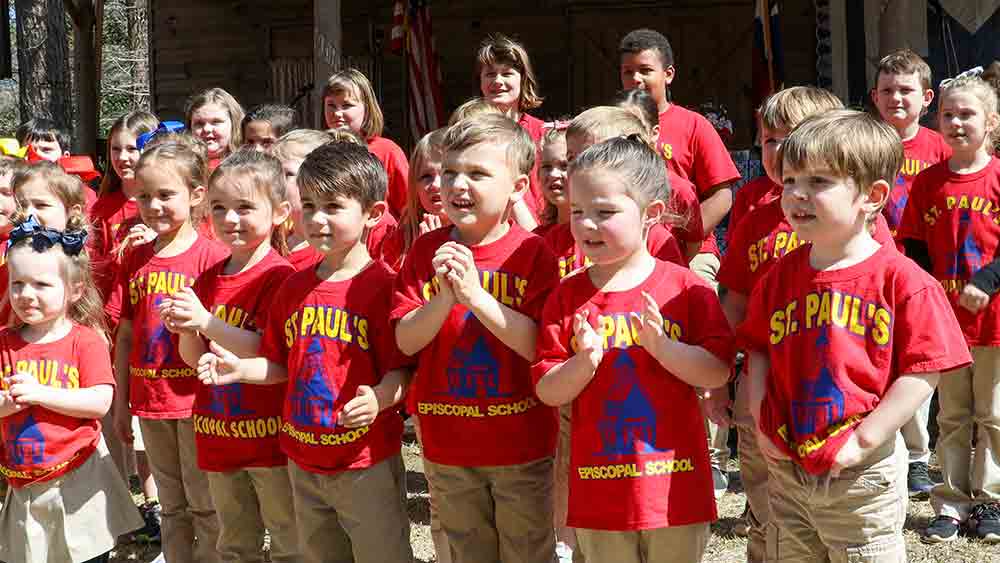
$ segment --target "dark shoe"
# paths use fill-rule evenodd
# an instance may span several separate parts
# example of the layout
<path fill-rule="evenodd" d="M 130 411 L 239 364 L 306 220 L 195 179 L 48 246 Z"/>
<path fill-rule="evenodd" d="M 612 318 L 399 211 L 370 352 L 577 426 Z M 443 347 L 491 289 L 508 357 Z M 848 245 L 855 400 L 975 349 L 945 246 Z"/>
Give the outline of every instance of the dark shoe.
<path fill-rule="evenodd" d="M 948 542 L 955 540 L 958 536 L 960 522 L 958 520 L 947 516 L 937 516 L 925 530 L 921 539 L 923 542 L 932 544 Z"/>
<path fill-rule="evenodd" d="M 712 471 L 714 494 L 716 500 L 722 498 L 728 490 L 728 475 L 722 470 L 712 466 Z"/>
<path fill-rule="evenodd" d="M 733 528 L 733 533 L 738 537 L 747 537 L 749 532 L 749 507 L 748 503 L 745 503 L 744 510 L 739 518 Z"/>
<path fill-rule="evenodd" d="M 161 514 L 162 510 L 160 505 L 157 501 L 152 501 L 139 508 L 146 525 L 132 533 L 132 540 L 137 542 L 152 543 L 160 542 L 161 538 Z"/>
<path fill-rule="evenodd" d="M 908 473 L 908 488 L 910 496 L 929 496 L 931 490 L 936 485 L 930 478 L 927 464 L 923 462 L 913 462 L 909 464 Z"/>
<path fill-rule="evenodd" d="M 988 543 L 1000 543 L 1000 503 L 993 502 L 989 502 L 977 506 L 972 509 L 970 516 L 970 526 L 975 532 L 976 537 Z M 972 528 L 972 524 L 976 525 Z"/>

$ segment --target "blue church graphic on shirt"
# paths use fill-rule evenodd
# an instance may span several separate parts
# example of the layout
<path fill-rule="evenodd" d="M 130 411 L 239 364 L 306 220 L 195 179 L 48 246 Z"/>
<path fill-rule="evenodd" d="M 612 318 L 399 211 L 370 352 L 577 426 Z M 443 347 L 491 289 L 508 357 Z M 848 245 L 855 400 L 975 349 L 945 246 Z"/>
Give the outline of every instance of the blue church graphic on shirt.
<path fill-rule="evenodd" d="M 889 201 L 886 207 L 889 217 L 889 224 L 892 226 L 897 226 L 901 224 L 905 207 L 909 196 L 908 192 L 904 191 L 903 187 L 906 183 L 903 174 L 898 174 L 896 182 L 895 197 L 890 197 Z"/>
<path fill-rule="evenodd" d="M 983 267 L 983 258 L 982 251 L 976 242 L 971 229 L 971 214 L 969 210 L 961 210 L 959 217 L 958 234 L 959 246 L 954 254 L 952 262 L 948 266 L 947 275 L 966 279 Z"/>
<path fill-rule="evenodd" d="M 46 442 L 44 437 L 37 425 L 34 417 L 29 414 L 21 425 L 12 429 L 7 440 L 4 445 L 7 455 L 14 466 L 21 466 L 43 464 L 48 458 L 45 453 Z"/>
<path fill-rule="evenodd" d="M 338 394 L 327 377 L 323 366 L 324 348 L 320 337 L 314 337 L 306 350 L 306 357 L 294 384 L 294 388 L 289 398 L 291 406 L 291 420 L 298 425 L 315 426 L 321 426 L 327 428 L 336 428 L 333 406 Z"/>
<path fill-rule="evenodd" d="M 623 352 L 618 355 L 613 364 L 615 380 L 609 390 L 608 397 L 604 402 L 604 414 L 597 424 L 597 428 L 600 435 L 602 448 L 596 454 L 611 456 L 655 453 L 667 451 L 656 448 L 657 414 L 651 402 L 641 388 L 635 364 L 628 354 Z"/>
<path fill-rule="evenodd" d="M 170 362 L 173 358 L 174 354 L 174 346 L 172 340 L 171 334 L 162 322 L 156 321 L 153 328 L 147 335 L 143 357 L 144 361 L 148 364 L 161 364 Z M 154 300 L 154 307 L 158 309 L 164 297 L 160 296 Z"/>
<path fill-rule="evenodd" d="M 244 408 L 242 404 L 243 384 L 239 383 L 233 383 L 228 385 L 214 386 L 209 386 L 210 398 L 210 402 L 207 410 L 222 416 L 240 416 L 254 414 L 251 410 Z"/>
<path fill-rule="evenodd" d="M 828 327 L 822 329 L 816 341 L 817 355 L 820 365 L 818 374 L 815 379 L 802 381 L 803 391 L 801 396 L 809 398 L 804 401 L 792 401 L 792 422 L 797 436 L 809 436 L 824 428 L 843 420 L 845 411 L 844 393 L 838 388 L 828 365 L 830 344 Z"/>
<path fill-rule="evenodd" d="M 471 312 L 466 312 L 463 321 L 462 334 L 453 350 L 447 369 L 448 390 L 447 394 L 457 398 L 469 399 L 478 397 L 497 398 L 510 396 L 512 393 L 503 393 L 500 389 L 500 371 L 498 362 L 487 344 L 485 329 Z"/>

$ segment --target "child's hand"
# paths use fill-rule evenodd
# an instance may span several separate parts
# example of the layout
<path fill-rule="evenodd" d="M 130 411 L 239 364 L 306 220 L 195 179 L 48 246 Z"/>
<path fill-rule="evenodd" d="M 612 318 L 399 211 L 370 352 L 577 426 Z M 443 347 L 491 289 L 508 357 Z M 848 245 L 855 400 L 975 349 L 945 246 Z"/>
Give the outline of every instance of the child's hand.
<path fill-rule="evenodd" d="M 450 270 L 448 263 L 452 253 L 443 246 L 436 251 L 432 261 L 432 266 L 435 272 L 435 278 L 437 282 L 439 294 L 453 302 L 455 299 L 454 293 L 447 279 L 447 275 Z"/>
<path fill-rule="evenodd" d="M 777 461 L 788 460 L 791 458 L 776 445 L 772 442 L 771 438 L 764 434 L 755 422 L 756 436 L 758 447 L 762 454 L 768 458 Z"/>
<path fill-rule="evenodd" d="M 40 384 L 35 377 L 22 372 L 18 372 L 6 378 L 5 384 L 18 409 L 33 405 L 44 404 L 48 396 L 51 388 Z"/>
<path fill-rule="evenodd" d="M 485 293 L 483 289 L 471 250 L 466 246 L 453 242 L 447 242 L 440 247 L 439 252 L 450 254 L 446 262 L 449 271 L 445 275 L 447 281 L 450 285 L 457 302 L 471 309 L 475 301 L 482 298 Z"/>
<path fill-rule="evenodd" d="M 851 435 L 838 452 L 830 469 L 829 473 L 831 478 L 837 478 L 843 470 L 857 465 L 863 461 L 871 451 L 866 450 L 861 446 L 856 433 L 852 433 Z"/>
<path fill-rule="evenodd" d="M 150 242 L 156 238 L 156 233 L 146 225 L 140 223 L 130 228 L 129 232 L 124 239 L 121 244 L 122 249 L 138 246 Z"/>
<path fill-rule="evenodd" d="M 170 302 L 169 315 L 174 330 L 180 332 L 191 331 L 200 331 L 204 332 L 207 328 L 212 317 L 202 304 L 191 287 L 184 287 L 168 300 L 164 300 L 164 303 Z"/>
<path fill-rule="evenodd" d="M 338 418 L 338 423 L 343 426 L 350 428 L 356 428 L 366 426 L 373 422 L 380 411 L 380 409 L 375 392 L 370 386 L 362 385 L 358 387 L 355 398 L 351 399 L 342 409 Z"/>
<path fill-rule="evenodd" d="M 197 374 L 199 381 L 206 385 L 226 385 L 239 382 L 241 378 L 239 367 L 239 358 L 235 355 L 213 341 L 209 343 L 211 351 L 204 354 L 200 357 L 197 367 Z"/>
<path fill-rule="evenodd" d="M 130 411 L 127 399 L 121 401 L 117 400 L 114 401 L 112 416 L 112 424 L 116 435 L 123 441 L 128 444 L 133 444 L 134 438 L 132 428 L 132 415 Z"/>
<path fill-rule="evenodd" d="M 966 309 L 972 313 L 977 313 L 987 306 L 990 300 L 990 296 L 971 283 L 966 283 L 959 298 L 959 305 Z"/>
<path fill-rule="evenodd" d="M 432 231 L 442 228 L 443 225 L 440 217 L 434 214 L 430 214 L 424 213 L 421 222 L 418 227 L 419 234 L 422 235 Z"/>
<path fill-rule="evenodd" d="M 718 388 L 706 390 L 701 403 L 705 416 L 721 427 L 728 427 L 732 425 L 732 417 L 729 410 L 732 404 L 729 391 L 728 385 L 724 385 Z"/>
<path fill-rule="evenodd" d="M 588 321 L 588 311 L 581 311 L 574 314 L 573 329 L 577 345 L 577 354 L 587 359 L 592 368 L 596 370 L 604 355 L 603 340 L 596 332 Z"/>
<path fill-rule="evenodd" d="M 639 324 L 639 339 L 640 345 L 648 351 L 654 358 L 658 356 L 658 352 L 662 346 L 665 335 L 663 328 L 663 318 L 658 305 L 651 295 L 644 291 L 642 294 L 644 302 L 644 309 L 641 315 L 634 312 L 630 313 L 633 321 Z"/>

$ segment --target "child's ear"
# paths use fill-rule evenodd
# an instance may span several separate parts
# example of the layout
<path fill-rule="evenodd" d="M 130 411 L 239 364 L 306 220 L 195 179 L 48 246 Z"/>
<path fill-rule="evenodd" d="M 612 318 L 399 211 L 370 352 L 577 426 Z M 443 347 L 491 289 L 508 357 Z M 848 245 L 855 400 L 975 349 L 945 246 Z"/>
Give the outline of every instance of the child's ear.
<path fill-rule="evenodd" d="M 878 180 L 872 184 L 864 201 L 864 206 L 870 217 L 880 211 L 888 200 L 891 189 L 889 182 L 882 180 Z"/>
<path fill-rule="evenodd" d="M 287 222 L 291 215 L 291 204 L 287 201 L 281 201 L 273 210 L 273 214 L 272 221 L 274 226 L 277 227 Z"/>
<path fill-rule="evenodd" d="M 989 114 L 987 121 L 987 131 L 992 132 L 996 130 L 1000 125 L 1000 114 L 994 112 Z"/>
<path fill-rule="evenodd" d="M 924 110 L 928 109 L 933 101 L 935 96 L 934 89 L 926 89 L 923 94 L 923 99 L 922 106 Z"/>
<path fill-rule="evenodd" d="M 384 214 L 387 213 L 387 205 L 384 200 L 375 202 L 368 211 L 364 222 L 366 228 L 374 228 L 382 219 Z"/>
<path fill-rule="evenodd" d="M 192 208 L 202 204 L 205 199 L 206 190 L 204 186 L 198 185 L 191 189 L 189 201 Z"/>
<path fill-rule="evenodd" d="M 79 282 L 72 284 L 68 297 L 69 297 L 69 303 L 74 303 L 80 300 L 83 296 L 85 291 L 85 287 L 82 282 Z"/>
<path fill-rule="evenodd" d="M 643 225 L 645 229 L 647 229 L 662 221 L 663 217 L 666 214 L 667 208 L 666 204 L 663 200 L 657 199 L 649 203 L 646 207 L 643 213 Z"/>
<path fill-rule="evenodd" d="M 669 87 L 672 83 L 675 76 L 676 71 L 674 65 L 669 65 L 663 70 L 665 77 L 665 85 Z"/>
<path fill-rule="evenodd" d="M 76 214 L 82 217 L 84 214 L 83 206 L 79 204 L 74 204 L 67 209 L 67 217 L 71 216 Z M 88 187 L 83 189 L 89 189 Z"/>
<path fill-rule="evenodd" d="M 515 178 L 513 188 L 510 199 L 511 203 L 521 200 L 530 188 L 530 179 L 528 174 L 520 174 Z"/>

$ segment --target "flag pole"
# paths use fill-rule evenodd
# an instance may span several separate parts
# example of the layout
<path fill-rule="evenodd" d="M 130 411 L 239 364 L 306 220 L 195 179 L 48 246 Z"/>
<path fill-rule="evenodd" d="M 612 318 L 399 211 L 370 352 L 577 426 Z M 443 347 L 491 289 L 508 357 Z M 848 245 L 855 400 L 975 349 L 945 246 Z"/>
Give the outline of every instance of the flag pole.
<path fill-rule="evenodd" d="M 774 56 L 771 29 L 771 9 L 770 0 L 759 0 L 763 6 L 763 14 L 761 14 L 765 55 L 767 60 L 767 64 L 769 83 L 769 89 L 772 93 L 778 89 L 775 83 L 774 68 Z"/>

